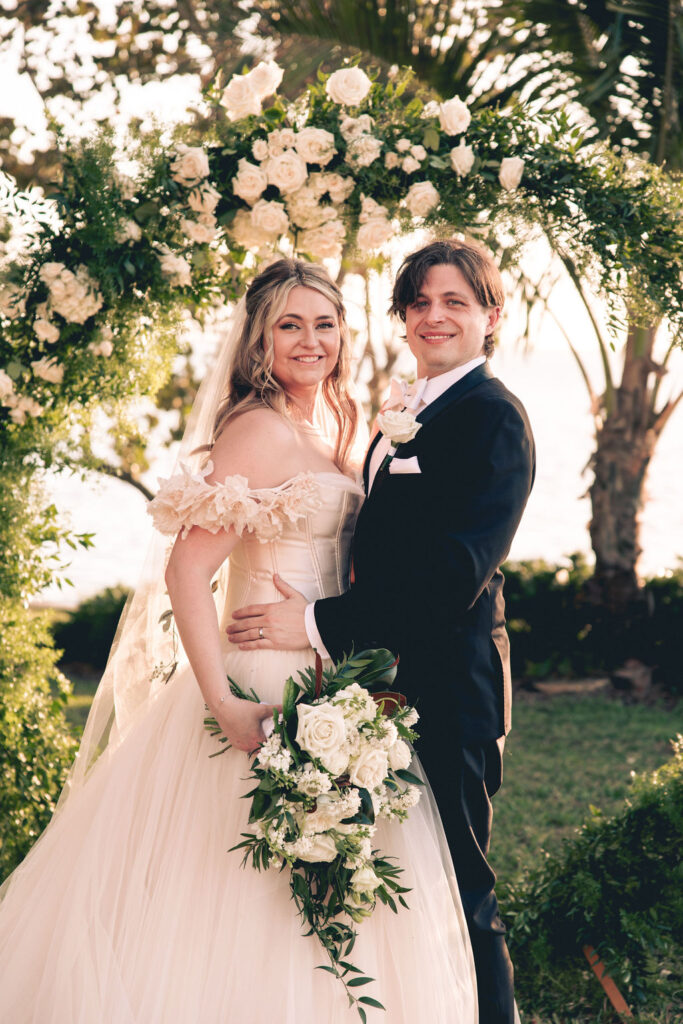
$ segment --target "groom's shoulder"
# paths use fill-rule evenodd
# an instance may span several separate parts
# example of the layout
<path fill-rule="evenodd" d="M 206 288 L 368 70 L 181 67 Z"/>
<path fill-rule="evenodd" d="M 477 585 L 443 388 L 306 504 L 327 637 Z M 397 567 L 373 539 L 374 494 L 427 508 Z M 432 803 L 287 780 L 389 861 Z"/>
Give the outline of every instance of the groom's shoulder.
<path fill-rule="evenodd" d="M 519 418 L 528 426 L 528 416 L 525 408 L 519 397 L 509 390 L 500 378 L 493 374 L 486 377 L 465 395 L 460 402 L 453 404 L 449 410 L 453 415 L 469 418 L 475 416 L 499 418 L 504 417 Z"/>

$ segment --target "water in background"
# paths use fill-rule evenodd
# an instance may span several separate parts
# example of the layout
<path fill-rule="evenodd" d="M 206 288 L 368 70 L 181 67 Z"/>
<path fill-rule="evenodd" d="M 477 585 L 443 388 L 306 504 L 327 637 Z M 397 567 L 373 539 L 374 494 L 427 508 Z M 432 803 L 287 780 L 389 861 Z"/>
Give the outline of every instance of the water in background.
<path fill-rule="evenodd" d="M 492 366 L 508 387 L 520 397 L 528 411 L 536 437 L 538 466 L 535 486 L 510 554 L 511 559 L 543 558 L 555 563 L 575 551 L 590 552 L 587 524 L 591 510 L 584 494 L 591 478 L 584 470 L 593 448 L 592 423 L 588 410 L 587 392 L 570 352 L 557 346 L 543 349 L 539 346 L 527 355 L 509 346 L 495 353 Z M 67 573 L 75 585 L 61 590 L 52 586 L 41 595 L 41 602 L 70 606 L 106 587 L 120 583 L 134 586 L 151 533 L 151 521 L 145 512 L 146 499 L 129 485 L 94 475 L 88 483 L 64 476 L 50 478 L 50 487 L 57 506 L 68 516 L 74 532 L 95 532 L 95 548 L 75 554 Z M 643 515 L 641 572 L 647 576 L 677 566 L 683 552 L 683 402 L 666 426 L 652 463 L 646 489 L 649 496 Z M 167 475 L 170 466 L 160 462 L 158 475 Z"/>

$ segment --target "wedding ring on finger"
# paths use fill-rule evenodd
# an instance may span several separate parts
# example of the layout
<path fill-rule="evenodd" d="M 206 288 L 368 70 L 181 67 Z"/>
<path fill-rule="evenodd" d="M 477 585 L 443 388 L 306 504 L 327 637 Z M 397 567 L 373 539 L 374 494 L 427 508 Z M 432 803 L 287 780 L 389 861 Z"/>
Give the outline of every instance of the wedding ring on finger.
<path fill-rule="evenodd" d="M 263 627 L 261 626 L 258 631 L 258 638 L 262 640 L 263 638 L 264 640 L 264 634 Z"/>

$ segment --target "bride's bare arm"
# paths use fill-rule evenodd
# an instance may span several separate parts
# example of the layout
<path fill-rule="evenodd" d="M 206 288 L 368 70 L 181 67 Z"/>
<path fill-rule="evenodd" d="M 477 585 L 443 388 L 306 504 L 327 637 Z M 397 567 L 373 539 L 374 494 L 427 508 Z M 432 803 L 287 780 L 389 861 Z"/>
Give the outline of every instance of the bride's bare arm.
<path fill-rule="evenodd" d="M 211 581 L 240 538 L 233 530 L 220 530 L 215 534 L 194 525 L 184 538 L 177 538 L 170 557 L 165 577 L 180 637 L 205 701 L 233 745 L 243 750 L 254 750 L 263 740 L 262 721 L 272 716 L 272 706 L 240 700 L 229 693 L 223 659 L 217 614 L 211 590 Z M 282 482 L 283 462 L 287 476 L 287 456 L 285 441 L 291 442 L 291 433 L 273 412 L 247 414 L 230 425 L 216 443 L 212 452 L 213 471 L 207 479 L 208 483 L 223 483 L 228 475 L 240 474 L 247 477 L 251 486 L 256 488 L 274 486 Z"/>

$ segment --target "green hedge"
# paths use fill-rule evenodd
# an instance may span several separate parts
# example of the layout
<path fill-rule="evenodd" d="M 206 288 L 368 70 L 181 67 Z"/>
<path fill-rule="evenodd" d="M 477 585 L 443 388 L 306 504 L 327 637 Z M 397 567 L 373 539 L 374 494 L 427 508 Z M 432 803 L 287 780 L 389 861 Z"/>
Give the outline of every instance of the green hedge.
<path fill-rule="evenodd" d="M 565 842 L 564 851 L 530 874 L 518 888 L 510 887 L 501 891 L 504 916 L 511 926 L 509 937 L 520 1004 L 538 1015 L 557 1015 L 556 1020 L 594 1019 L 605 997 L 581 950 L 585 943 L 594 946 L 633 1011 L 672 1013 L 671 1021 L 683 1019 L 683 858 L 683 737 L 678 737 L 672 761 L 650 775 L 638 777 L 622 811 L 609 819 L 596 812 L 573 839 Z"/>
<path fill-rule="evenodd" d="M 98 669 L 105 667 L 109 652 L 128 592 L 122 585 L 107 589 L 84 601 L 63 621 L 56 621 L 53 626 L 53 635 L 56 646 L 62 649 L 62 662 L 66 664 L 75 663 L 84 663 Z"/>
<path fill-rule="evenodd" d="M 33 614 L 14 602 L 2 601 L 0 605 L 0 630 L 2 637 L 0 648 L 0 878 L 4 878 L 22 859 L 50 819 L 77 746 L 69 730 L 63 711 L 71 686 L 55 665 L 59 652 L 54 650 L 46 616 Z"/>

